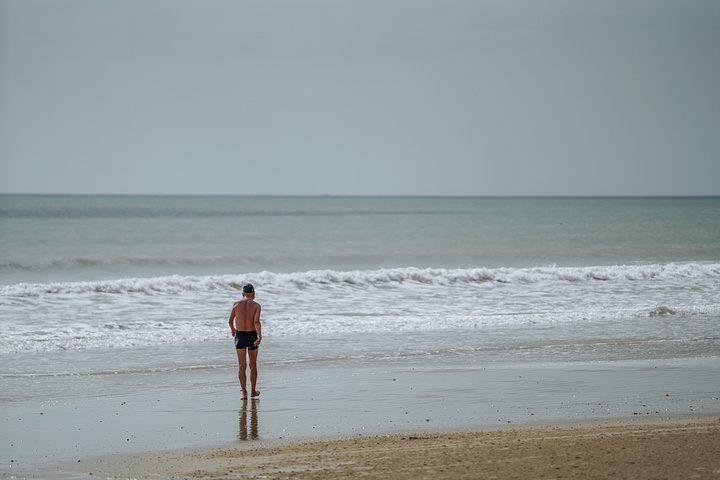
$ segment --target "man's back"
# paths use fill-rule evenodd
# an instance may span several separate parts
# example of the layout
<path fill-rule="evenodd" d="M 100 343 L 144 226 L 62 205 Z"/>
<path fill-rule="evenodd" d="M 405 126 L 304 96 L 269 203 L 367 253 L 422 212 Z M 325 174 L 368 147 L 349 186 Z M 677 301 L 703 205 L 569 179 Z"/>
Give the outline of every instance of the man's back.
<path fill-rule="evenodd" d="M 235 315 L 235 329 L 239 331 L 252 331 L 256 330 L 256 319 L 259 320 L 260 304 L 249 298 L 245 298 L 239 301 L 234 304 L 233 308 Z"/>

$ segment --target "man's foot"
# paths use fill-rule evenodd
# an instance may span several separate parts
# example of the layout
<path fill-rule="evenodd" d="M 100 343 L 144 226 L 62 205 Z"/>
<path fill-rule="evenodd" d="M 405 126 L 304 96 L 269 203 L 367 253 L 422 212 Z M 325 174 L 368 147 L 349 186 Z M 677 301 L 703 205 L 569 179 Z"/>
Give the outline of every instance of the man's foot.
<path fill-rule="evenodd" d="M 255 390 L 253 391 L 251 396 L 254 397 L 258 397 L 260 395 L 260 391 L 259 390 Z"/>
<path fill-rule="evenodd" d="M 244 391 L 243 392 L 242 400 L 247 400 L 248 398 L 247 393 L 248 392 Z"/>

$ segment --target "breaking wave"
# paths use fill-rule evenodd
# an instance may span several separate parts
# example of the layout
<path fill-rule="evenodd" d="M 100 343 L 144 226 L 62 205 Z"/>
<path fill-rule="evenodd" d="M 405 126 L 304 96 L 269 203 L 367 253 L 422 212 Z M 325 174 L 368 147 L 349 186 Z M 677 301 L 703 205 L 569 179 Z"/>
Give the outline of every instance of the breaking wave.
<path fill-rule="evenodd" d="M 174 295 L 186 292 L 209 291 L 240 291 L 243 284 L 250 281 L 260 288 L 269 290 L 354 288 L 361 289 L 384 288 L 409 284 L 440 286 L 468 285 L 489 283 L 514 284 L 611 282 L 609 283 L 681 279 L 720 279 L 720 264 L 706 263 L 672 264 L 571 267 L 497 268 L 441 269 L 411 267 L 363 271 L 312 270 L 307 272 L 287 273 L 260 272 L 240 275 L 188 276 L 177 275 L 151 278 L 131 278 L 82 282 L 62 282 L 42 284 L 20 284 L 0 286 L 0 297 L 33 297 L 49 295 L 116 294 Z"/>

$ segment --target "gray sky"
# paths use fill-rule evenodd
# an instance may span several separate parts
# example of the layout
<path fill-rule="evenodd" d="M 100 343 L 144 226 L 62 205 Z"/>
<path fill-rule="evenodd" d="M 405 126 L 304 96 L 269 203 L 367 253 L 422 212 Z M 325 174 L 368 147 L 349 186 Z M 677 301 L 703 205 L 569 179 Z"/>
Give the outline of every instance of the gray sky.
<path fill-rule="evenodd" d="M 0 0 L 0 193 L 479 195 L 720 195 L 720 3 L 716 0 L 561 1 L 293 0 L 216 1 L 148 0 Z"/>

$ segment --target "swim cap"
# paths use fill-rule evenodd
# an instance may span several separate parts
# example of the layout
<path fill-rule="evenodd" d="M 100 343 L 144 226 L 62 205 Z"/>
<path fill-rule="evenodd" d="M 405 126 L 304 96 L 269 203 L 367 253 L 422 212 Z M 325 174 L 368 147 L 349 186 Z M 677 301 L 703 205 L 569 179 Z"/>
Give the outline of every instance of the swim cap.
<path fill-rule="evenodd" d="M 250 283 L 248 283 L 243 286 L 243 293 L 251 293 L 255 292 L 254 286 Z"/>

